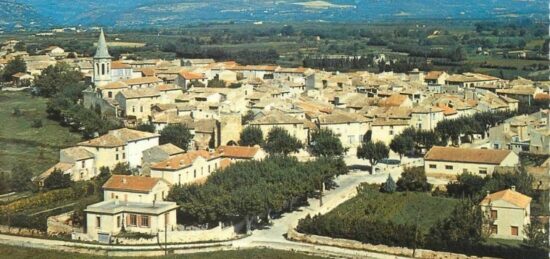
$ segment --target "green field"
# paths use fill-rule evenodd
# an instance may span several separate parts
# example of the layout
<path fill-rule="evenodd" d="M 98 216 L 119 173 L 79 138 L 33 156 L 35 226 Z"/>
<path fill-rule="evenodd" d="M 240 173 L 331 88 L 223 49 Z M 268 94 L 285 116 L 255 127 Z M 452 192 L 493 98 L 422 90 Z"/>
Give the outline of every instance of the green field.
<path fill-rule="evenodd" d="M 368 187 L 361 191 L 357 196 L 352 199 L 347 201 L 322 217 L 337 219 L 345 219 L 353 221 L 358 221 L 366 218 L 376 221 L 388 221 L 396 224 L 415 225 L 418 223 L 419 230 L 424 233 L 439 220 L 448 217 L 460 200 L 440 197 L 433 197 L 428 193 L 406 192 L 398 192 L 391 194 L 382 193 L 375 189 Z"/>
<path fill-rule="evenodd" d="M 303 254 L 267 249 L 249 249 L 251 250 L 232 251 L 214 252 L 180 255 L 176 255 L 156 257 L 115 257 L 118 258 L 125 259 L 132 258 L 153 258 L 157 259 L 161 258 L 172 259 L 178 258 L 195 259 L 200 259 L 204 258 L 211 259 L 288 259 L 319 259 L 323 257 L 312 256 Z M 49 250 L 34 249 L 8 246 L 0 245 L 0 259 L 11 259 L 15 258 L 20 259 L 62 259 L 66 258 L 75 259 L 97 259 L 110 258 L 112 257 L 100 256 L 95 256 L 82 254 L 57 252 Z"/>
<path fill-rule="evenodd" d="M 0 92 L 0 119 L 3 123 L 0 127 L 0 172 L 10 172 L 13 167 L 20 164 L 24 164 L 28 165 L 35 175 L 40 173 L 55 164 L 59 158 L 59 149 L 73 145 L 81 140 L 81 134 L 71 132 L 66 128 L 60 126 L 58 122 L 47 119 L 46 108 L 47 99 L 33 96 L 24 92 Z M 35 128 L 31 127 L 33 121 L 38 119 L 42 121 L 43 126 L 39 128 Z M 20 109 L 20 115 L 13 115 L 15 109 Z"/>

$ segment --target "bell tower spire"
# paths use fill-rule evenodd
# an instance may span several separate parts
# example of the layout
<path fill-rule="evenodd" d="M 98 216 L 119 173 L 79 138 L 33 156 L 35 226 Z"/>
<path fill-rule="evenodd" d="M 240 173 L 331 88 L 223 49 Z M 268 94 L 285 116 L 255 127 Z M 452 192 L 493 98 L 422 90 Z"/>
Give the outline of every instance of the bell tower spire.
<path fill-rule="evenodd" d="M 111 82 L 111 66 L 112 58 L 109 53 L 103 29 L 101 29 L 99 37 L 97 44 L 97 49 L 95 54 L 93 58 L 93 79 L 94 85 L 98 86 L 107 84 L 107 83 Z"/>

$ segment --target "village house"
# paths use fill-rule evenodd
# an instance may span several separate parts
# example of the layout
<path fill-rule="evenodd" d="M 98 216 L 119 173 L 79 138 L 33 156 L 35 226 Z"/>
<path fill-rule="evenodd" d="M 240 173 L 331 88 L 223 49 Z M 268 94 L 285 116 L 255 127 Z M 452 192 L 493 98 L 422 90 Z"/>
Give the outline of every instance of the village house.
<path fill-rule="evenodd" d="M 498 83 L 501 79 L 487 75 L 475 73 L 466 73 L 462 74 L 458 74 L 449 76 L 445 81 L 445 85 L 450 85 L 457 86 L 461 88 L 474 88 L 477 86 L 487 84 L 493 84 Z"/>
<path fill-rule="evenodd" d="M 104 201 L 113 200 L 119 200 L 125 202 L 130 202 L 151 203 L 164 200 L 170 191 L 170 186 L 164 179 L 140 176 L 122 175 L 113 175 L 102 185 L 103 191 Z"/>
<path fill-rule="evenodd" d="M 161 179 L 136 176 L 112 176 L 103 186 L 105 193 L 105 201 L 90 205 L 85 209 L 86 217 L 86 223 L 84 231 L 87 239 L 104 243 L 110 243 L 112 238 L 123 232 L 134 232 L 148 234 L 154 236 L 161 232 L 177 230 L 177 223 L 176 210 L 178 207 L 175 202 L 170 202 L 162 201 L 162 195 L 166 196 L 169 189 L 169 185 Z"/>
<path fill-rule="evenodd" d="M 177 155 L 185 153 L 186 151 L 170 143 L 161 145 L 152 147 L 143 151 L 142 163 L 142 167 L 141 174 L 149 176 L 150 172 L 150 166 L 155 163 L 161 162 L 170 158 Z"/>
<path fill-rule="evenodd" d="M 292 116 L 277 110 L 273 110 L 262 116 L 255 119 L 249 123 L 251 126 L 255 126 L 259 127 L 262 131 L 265 139 L 266 138 L 271 129 L 275 127 L 279 127 L 285 129 L 290 135 L 295 137 L 304 144 L 308 142 L 309 136 L 309 132 L 304 126 L 304 121 L 296 118 Z"/>
<path fill-rule="evenodd" d="M 479 204 L 483 213 L 487 216 L 489 225 L 484 225 L 483 227 L 490 231 L 491 237 L 494 238 L 518 240 L 523 240 L 526 236 L 524 230 L 526 225 L 530 223 L 530 215 L 531 217 L 530 205 L 532 198 L 516 191 L 515 186 L 510 187 L 512 188 L 489 194 L 488 194 Z"/>
<path fill-rule="evenodd" d="M 249 147 L 247 146 L 219 146 L 215 151 L 220 154 L 222 160 L 228 160 L 231 164 L 238 161 L 255 160 L 261 160 L 265 158 L 267 154 L 263 149 L 258 146 Z M 222 161 L 223 164 L 226 161 Z"/>
<path fill-rule="evenodd" d="M 119 163 L 127 163 L 133 168 L 141 166 L 143 151 L 154 146 L 158 146 L 159 134 L 139 131 L 123 128 L 122 129 L 112 130 L 106 134 L 96 138 L 79 143 L 78 146 L 82 147 L 94 155 L 95 168 L 107 167 L 112 169 Z"/>
<path fill-rule="evenodd" d="M 346 148 L 355 148 L 361 145 L 365 133 L 370 129 L 369 120 L 360 114 L 350 113 L 339 111 L 334 111 L 333 113 L 320 115 L 318 117 L 317 122 L 319 129 L 328 129 L 338 136 L 342 144 Z"/>
<path fill-rule="evenodd" d="M 510 118 L 498 125 L 489 129 L 489 142 L 492 149 L 506 149 L 514 151 L 515 153 L 524 152 L 528 152 L 530 149 L 531 141 L 532 137 L 536 144 L 538 138 L 533 138 L 533 132 L 546 127 L 547 125 L 547 116 L 548 112 L 540 111 L 529 115 L 521 115 Z"/>
<path fill-rule="evenodd" d="M 34 79 L 34 77 L 27 73 L 19 72 L 12 75 L 12 77 L 13 81 L 12 81 L 15 86 L 20 87 L 26 86 L 30 86 L 30 85 Z"/>
<path fill-rule="evenodd" d="M 372 135 L 371 140 L 374 142 L 380 141 L 388 145 L 389 145 L 395 136 L 401 134 L 405 129 L 409 127 L 409 121 L 405 120 L 397 120 L 381 119 L 377 119 L 371 123 L 371 129 Z"/>
<path fill-rule="evenodd" d="M 467 172 L 483 176 L 492 174 L 497 167 L 514 167 L 518 165 L 519 161 L 519 156 L 510 150 L 475 149 L 471 148 L 464 148 L 446 147 L 434 146 L 428 151 L 424 157 L 424 166 L 426 174 L 456 176 L 461 174 Z"/>
<path fill-rule="evenodd" d="M 33 182 L 37 183 L 39 187 L 44 187 L 44 181 L 56 170 L 58 170 L 65 174 L 69 174 L 72 181 L 83 181 L 92 179 L 100 173 L 95 166 L 95 155 L 82 147 L 71 147 L 69 148 L 61 149 L 60 154 L 59 163 L 53 166 L 33 179 Z"/>
<path fill-rule="evenodd" d="M 210 174 L 221 167 L 221 160 L 219 154 L 213 153 L 203 150 L 197 150 L 174 156 L 166 160 L 152 165 L 150 175 L 154 178 L 162 178 L 172 185 L 193 184 L 198 184 L 203 183 Z"/>
<path fill-rule="evenodd" d="M 181 61 L 181 65 L 187 67 L 202 67 L 207 66 L 216 62 L 215 61 L 214 59 L 182 59 Z"/>
<path fill-rule="evenodd" d="M 48 47 L 42 51 L 42 54 L 45 54 L 54 57 L 62 57 L 66 55 L 65 51 L 61 47 L 55 46 L 50 46 Z"/>
<path fill-rule="evenodd" d="M 113 61 L 111 65 L 111 77 L 113 82 L 115 82 L 123 80 L 127 80 L 135 77 L 133 75 L 133 70 L 131 66 L 128 64 L 126 64 L 121 61 Z"/>
<path fill-rule="evenodd" d="M 445 83 L 445 81 L 449 76 L 446 72 L 442 71 L 428 71 L 424 77 L 424 82 L 429 85 L 444 85 Z"/>
<path fill-rule="evenodd" d="M 160 94 L 158 90 L 156 89 L 143 88 L 145 89 L 124 90 L 118 93 L 115 98 L 118 103 L 120 112 L 119 116 L 137 120 L 138 121 L 149 121 L 151 114 L 151 108 L 155 103 L 160 103 Z"/>
<path fill-rule="evenodd" d="M 415 128 L 421 130 L 434 130 L 437 124 L 445 118 L 443 109 L 436 107 L 417 106 L 411 110 L 411 114 L 410 125 Z"/>
<path fill-rule="evenodd" d="M 208 78 L 202 74 L 181 70 L 177 75 L 176 79 L 175 80 L 175 84 L 185 90 L 187 90 L 193 86 L 196 87 L 207 87 L 208 83 Z"/>

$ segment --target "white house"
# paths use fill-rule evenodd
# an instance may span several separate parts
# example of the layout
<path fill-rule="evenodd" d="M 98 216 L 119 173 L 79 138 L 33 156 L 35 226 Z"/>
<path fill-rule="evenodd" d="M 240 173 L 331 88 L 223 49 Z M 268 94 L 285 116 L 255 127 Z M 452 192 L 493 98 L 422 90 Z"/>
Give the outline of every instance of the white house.
<path fill-rule="evenodd" d="M 102 187 L 104 192 L 104 201 L 113 200 L 118 200 L 126 202 L 132 202 L 151 203 L 155 201 L 161 201 L 165 199 L 170 190 L 170 185 L 165 181 L 163 179 L 140 176 L 120 175 L 112 175 Z"/>
<path fill-rule="evenodd" d="M 426 154 L 424 158 L 425 164 L 424 166 L 426 174 L 447 175 L 455 176 L 467 172 L 480 175 L 489 175 L 493 173 L 496 167 L 515 167 L 519 162 L 519 156 L 510 150 L 475 149 L 471 148 L 463 148 L 447 147 L 433 146 Z"/>
<path fill-rule="evenodd" d="M 191 151 L 184 154 L 174 156 L 164 161 L 152 165 L 150 176 L 156 178 L 162 178 L 172 185 L 191 184 L 201 183 L 205 181 L 207 177 L 221 166 L 220 162 L 221 160 L 219 154 L 210 153 L 204 150 L 200 150 L 196 151 Z"/>
<path fill-rule="evenodd" d="M 164 180 L 145 177 L 133 176 L 113 176 L 107 181 L 103 187 L 105 192 L 105 200 L 101 202 L 88 206 L 85 211 L 86 215 L 86 222 L 85 233 L 88 239 L 105 243 L 110 243 L 112 237 L 116 237 L 123 230 L 126 232 L 137 232 L 156 236 L 159 232 L 170 231 L 177 229 L 177 221 L 176 210 L 178 207 L 175 202 L 167 202 L 162 200 L 169 190 L 169 186 Z"/>
<path fill-rule="evenodd" d="M 524 232 L 525 226 L 530 223 L 530 209 L 531 197 L 525 195 L 516 191 L 514 186 L 510 187 L 512 188 L 489 194 L 479 203 L 481 208 L 488 220 L 487 225 L 483 226 L 489 230 L 493 238 L 509 239 L 522 240 L 526 237 Z"/>

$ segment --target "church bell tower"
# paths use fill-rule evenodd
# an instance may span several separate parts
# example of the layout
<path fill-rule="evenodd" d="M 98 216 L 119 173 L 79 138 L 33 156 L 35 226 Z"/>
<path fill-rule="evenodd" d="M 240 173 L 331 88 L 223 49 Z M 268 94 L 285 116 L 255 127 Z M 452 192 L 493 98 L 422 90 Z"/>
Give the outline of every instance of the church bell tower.
<path fill-rule="evenodd" d="M 104 34 L 103 29 L 101 29 L 96 52 L 93 58 L 93 82 L 95 86 L 99 86 L 107 84 L 111 82 L 111 68 L 112 58 L 109 54 Z"/>

